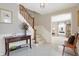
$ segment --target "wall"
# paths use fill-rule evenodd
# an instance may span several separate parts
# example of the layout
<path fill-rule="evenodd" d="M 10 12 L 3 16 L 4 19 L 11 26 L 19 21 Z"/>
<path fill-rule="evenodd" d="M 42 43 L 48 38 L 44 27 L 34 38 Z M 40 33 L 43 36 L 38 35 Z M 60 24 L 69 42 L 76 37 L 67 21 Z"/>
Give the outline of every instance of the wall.
<path fill-rule="evenodd" d="M 51 19 L 50 15 L 42 15 L 38 18 L 40 18 L 39 21 L 39 25 L 44 26 L 50 33 L 51 29 L 50 31 L 51 27 L 51 20 L 49 19 Z"/>
<path fill-rule="evenodd" d="M 34 22 L 35 26 L 38 26 L 39 24 L 39 20 L 38 20 L 40 16 L 40 14 L 30 10 L 28 10 L 29 14 L 33 17 L 34 17 Z"/>
<path fill-rule="evenodd" d="M 4 34 L 17 33 L 22 31 L 20 27 L 21 21 L 19 21 L 17 15 L 18 17 L 18 11 L 17 13 L 18 9 L 18 5 L 16 4 L 14 4 L 10 3 L 12 4 L 8 4 L 4 3 L 6 4 L 0 4 L 0 8 L 1 8 L 12 11 L 13 16 L 12 17 L 12 23 L 11 24 L 1 23 L 0 24 L 0 34 Z"/>
<path fill-rule="evenodd" d="M 74 18 L 73 16 L 74 19 L 73 24 L 76 25 L 74 28 L 74 31 L 75 29 L 78 33 L 79 31 L 79 26 L 77 24 L 77 18 L 79 21 L 77 13 L 79 9 L 79 5 L 74 11 L 76 12 L 73 12 L 74 16 L 73 14 Z M 79 56 L 79 41 L 78 39 L 76 46 L 77 46 L 77 51 Z M 75 21 L 75 24 L 74 23 Z"/>
<path fill-rule="evenodd" d="M 74 28 L 75 31 L 76 29 L 78 33 L 79 31 L 79 27 L 77 23 L 77 18 L 79 21 L 78 16 L 78 14 L 77 14 L 79 10 L 79 6 L 74 10 L 73 15 L 74 16 L 73 19 L 74 17 L 73 25 L 75 21 L 75 26 L 77 29 Z"/>
<path fill-rule="evenodd" d="M 21 25 L 21 22 L 18 18 L 18 11 L 17 13 L 18 9 L 18 5 L 16 4 L 12 4 L 14 3 L 9 4 L 5 3 L 6 4 L 2 3 L 4 4 L 0 4 L 0 8 L 12 11 L 13 16 L 12 17 L 12 23 L 10 24 L 4 23 L 0 23 L 0 55 L 4 55 L 5 51 L 5 41 L 3 37 L 6 35 L 10 35 L 19 34 L 17 33 L 22 34 L 23 30 L 22 32 L 20 25 Z"/>

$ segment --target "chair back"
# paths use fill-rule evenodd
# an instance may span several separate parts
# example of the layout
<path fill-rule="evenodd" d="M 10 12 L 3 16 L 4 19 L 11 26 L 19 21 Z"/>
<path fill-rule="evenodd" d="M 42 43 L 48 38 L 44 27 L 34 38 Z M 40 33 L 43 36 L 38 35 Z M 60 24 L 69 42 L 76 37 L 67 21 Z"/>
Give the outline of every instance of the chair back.
<path fill-rule="evenodd" d="M 76 46 L 78 38 L 79 34 L 79 33 L 75 33 L 75 39 L 74 43 Z"/>
<path fill-rule="evenodd" d="M 78 33 L 74 33 L 76 34 L 70 36 L 68 40 L 68 43 L 74 45 L 76 45 L 78 37 Z"/>
<path fill-rule="evenodd" d="M 71 35 L 68 40 L 68 43 L 73 45 L 75 40 L 75 35 Z"/>

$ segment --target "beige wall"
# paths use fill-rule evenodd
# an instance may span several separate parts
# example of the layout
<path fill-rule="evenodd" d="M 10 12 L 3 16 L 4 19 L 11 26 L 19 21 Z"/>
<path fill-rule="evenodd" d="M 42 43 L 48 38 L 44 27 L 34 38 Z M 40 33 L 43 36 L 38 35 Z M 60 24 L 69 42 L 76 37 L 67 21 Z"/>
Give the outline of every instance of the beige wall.
<path fill-rule="evenodd" d="M 79 6 L 74 10 L 73 15 L 74 16 L 73 19 L 74 19 L 73 24 L 73 26 L 75 21 L 75 27 L 77 27 L 73 29 L 76 30 L 77 30 L 78 33 L 79 31 L 79 27 L 77 21 L 78 19 L 79 21 L 77 13 L 79 10 Z"/>
<path fill-rule="evenodd" d="M 37 26 L 39 25 L 39 20 L 38 20 L 40 16 L 40 14 L 30 10 L 28 10 L 29 14 L 33 17 L 34 17 L 34 21 L 36 27 Z"/>
<path fill-rule="evenodd" d="M 39 18 L 39 25 L 44 26 L 50 33 L 51 29 L 51 16 L 49 15 L 41 15 Z"/>

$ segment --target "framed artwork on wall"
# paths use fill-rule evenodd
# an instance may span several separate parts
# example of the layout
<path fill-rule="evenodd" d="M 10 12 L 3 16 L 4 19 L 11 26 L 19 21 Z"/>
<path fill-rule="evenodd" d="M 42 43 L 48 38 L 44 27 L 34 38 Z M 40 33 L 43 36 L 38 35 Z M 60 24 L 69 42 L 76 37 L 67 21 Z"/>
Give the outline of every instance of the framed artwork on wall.
<path fill-rule="evenodd" d="M 79 9 L 77 12 L 77 24 L 79 27 Z"/>
<path fill-rule="evenodd" d="M 12 12 L 8 10 L 2 9 L 0 9 L 0 24 L 1 22 L 4 23 L 12 23 Z"/>

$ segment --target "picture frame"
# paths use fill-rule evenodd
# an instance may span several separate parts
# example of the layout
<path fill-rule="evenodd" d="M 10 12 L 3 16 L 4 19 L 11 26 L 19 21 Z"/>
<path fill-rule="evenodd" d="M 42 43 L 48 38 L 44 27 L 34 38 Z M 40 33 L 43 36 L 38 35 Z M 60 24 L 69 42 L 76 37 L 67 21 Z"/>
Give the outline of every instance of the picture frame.
<path fill-rule="evenodd" d="M 77 26 L 79 26 L 79 9 L 77 12 Z"/>
<path fill-rule="evenodd" d="M 0 9 L 0 23 L 12 23 L 12 11 L 7 10 L 3 9 Z"/>

